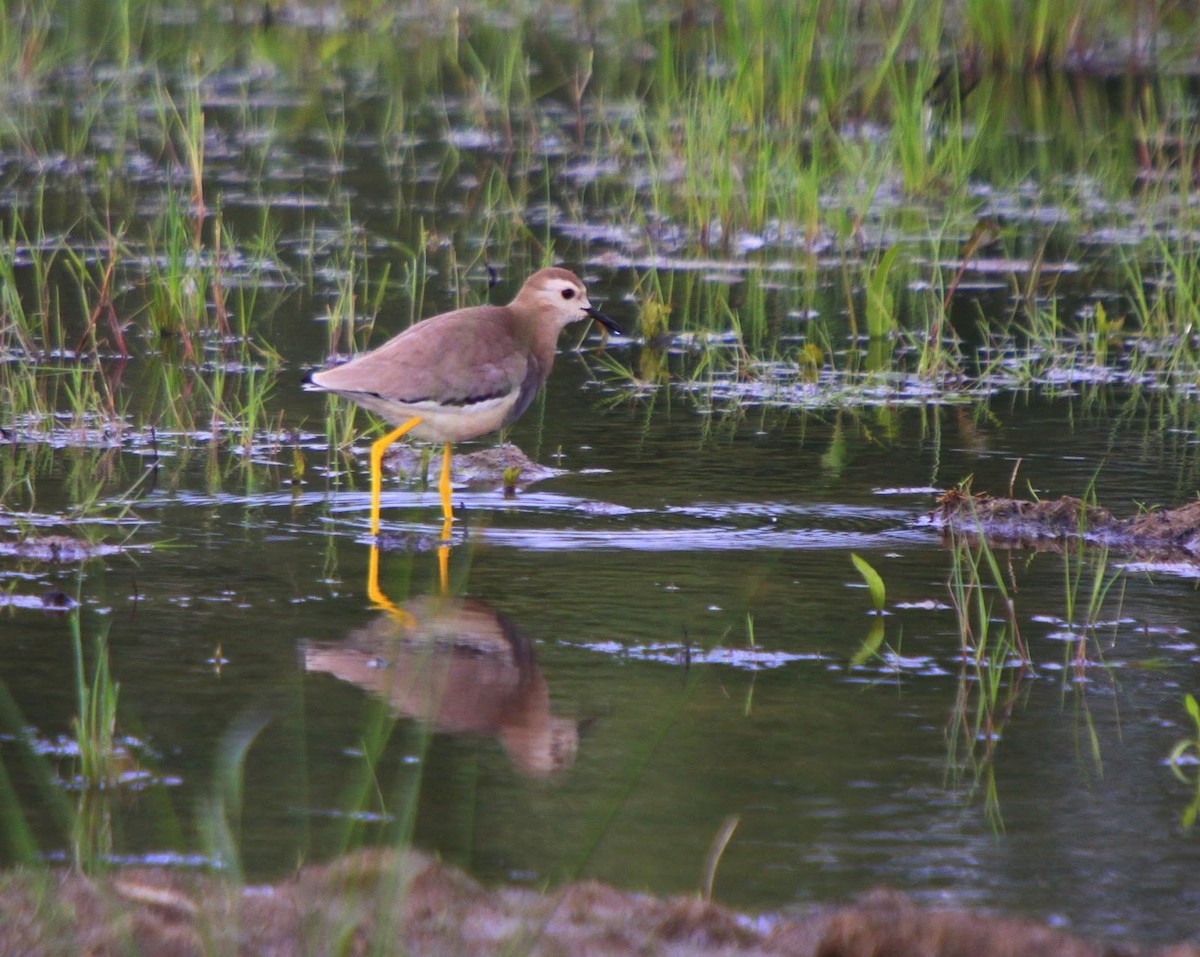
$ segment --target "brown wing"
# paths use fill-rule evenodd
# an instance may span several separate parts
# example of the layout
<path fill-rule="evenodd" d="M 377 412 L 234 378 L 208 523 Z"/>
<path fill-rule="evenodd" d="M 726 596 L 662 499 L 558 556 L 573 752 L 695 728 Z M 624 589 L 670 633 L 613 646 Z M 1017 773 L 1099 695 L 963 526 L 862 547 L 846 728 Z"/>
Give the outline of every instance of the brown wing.
<path fill-rule="evenodd" d="M 378 348 L 337 367 L 314 374 L 311 380 L 322 389 L 347 394 L 370 394 L 391 402 L 410 404 L 432 401 L 445 406 L 463 406 L 504 396 L 522 388 L 530 373 L 529 346 L 519 340 L 516 327 L 507 308 L 487 306 L 462 310 L 420 322 Z"/>

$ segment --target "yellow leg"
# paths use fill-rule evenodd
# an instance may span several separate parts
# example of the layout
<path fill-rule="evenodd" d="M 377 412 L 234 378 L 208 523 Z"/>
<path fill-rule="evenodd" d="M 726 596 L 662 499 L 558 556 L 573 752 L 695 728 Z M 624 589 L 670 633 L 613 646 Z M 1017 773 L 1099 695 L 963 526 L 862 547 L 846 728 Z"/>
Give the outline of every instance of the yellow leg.
<path fill-rule="evenodd" d="M 453 517 L 452 505 L 451 466 L 451 446 L 448 441 L 444 446 L 443 460 L 439 486 L 444 520 L 441 538 L 445 540 L 450 539 L 450 530 Z"/>
<path fill-rule="evenodd" d="M 370 561 L 367 566 L 367 595 L 374 607 L 390 615 L 405 627 L 416 628 L 416 619 L 402 608 L 397 608 L 396 603 L 383 593 L 383 589 L 379 587 L 379 547 L 372 544 Z"/>
<path fill-rule="evenodd" d="M 379 586 L 379 551 L 377 546 L 372 544 L 370 550 L 367 589 L 368 597 L 375 607 L 386 612 L 394 618 L 409 627 L 415 627 L 416 621 L 411 614 L 397 607 L 386 595 Z"/>
<path fill-rule="evenodd" d="M 383 455 L 388 447 L 422 421 L 420 417 L 415 417 L 373 443 L 370 452 L 371 490 L 372 494 L 371 515 L 371 535 L 377 537 L 379 533 Z"/>
<path fill-rule="evenodd" d="M 382 591 L 378 583 L 379 569 L 379 549 L 373 543 L 370 547 L 367 590 L 368 597 L 372 604 L 380 608 L 390 611 L 395 611 L 395 606 Z"/>
<path fill-rule="evenodd" d="M 448 569 L 450 546 L 443 545 L 438 548 L 440 596 L 445 597 L 449 594 Z"/>

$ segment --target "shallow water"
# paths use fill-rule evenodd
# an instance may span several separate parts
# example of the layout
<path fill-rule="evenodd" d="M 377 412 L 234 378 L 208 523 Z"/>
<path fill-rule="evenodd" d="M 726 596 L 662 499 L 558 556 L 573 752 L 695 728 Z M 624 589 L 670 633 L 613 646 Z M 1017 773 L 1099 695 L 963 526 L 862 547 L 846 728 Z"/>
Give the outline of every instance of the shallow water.
<path fill-rule="evenodd" d="M 1197 666 L 1193 582 L 1173 574 L 1125 575 L 1083 670 L 1072 667 L 1073 645 L 1063 640 L 1064 558 L 1052 554 L 1000 556 L 1012 565 L 1021 630 L 1038 670 L 1026 679 L 995 752 L 999 832 L 969 774 L 953 775 L 946 734 L 957 694 L 973 692 L 946 591 L 949 559 L 939 533 L 920 521 L 932 498 L 923 488 L 971 472 L 981 484 L 1006 480 L 1018 451 L 1049 494 L 1085 481 L 1114 440 L 1105 424 L 1067 426 L 1067 403 L 1036 403 L 1009 412 L 991 448 L 963 445 L 950 409 L 902 413 L 886 447 L 853 435 L 837 472 L 821 465 L 836 425 L 748 422 L 704 439 L 704 419 L 685 407 L 638 429 L 627 414 L 599 409 L 580 362 L 567 357 L 551 381 L 544 418 L 519 423 L 511 438 L 528 450 L 562 449 L 561 465 L 582 468 L 506 499 L 494 491 L 458 491 L 465 530 L 450 554 L 451 584 L 528 639 L 547 697 L 530 708 L 579 731 L 573 758 L 549 774 L 525 743 L 484 719 L 464 735 L 440 730 L 427 739 L 403 719 L 377 762 L 380 795 L 354 804 L 346 792 L 363 765 L 362 736 L 379 711 L 370 694 L 322 669 L 304 670 L 304 647 L 341 642 L 386 617 L 365 600 L 367 495 L 324 490 L 317 475 L 300 492 L 209 488 L 199 467 L 137 501 L 132 542 L 162 546 L 69 569 L 7 565 L 4 583 L 21 593 L 80 588 L 84 637 L 106 628 L 126 729 L 151 747 L 155 771 L 176 781 L 162 802 L 144 797 L 118 803 L 117 852 L 124 857 L 207 851 L 190 833 L 197 804 L 209 796 L 222 742 L 249 719 L 264 721 L 247 759 L 239 845 L 250 876 L 280 874 L 301 854 L 321 858 L 338 848 L 351 810 L 383 816 L 364 835 L 380 837 L 408 814 L 406 788 L 419 783 L 413 839 L 486 879 L 541 882 L 583 874 L 666 893 L 698 887 L 710 841 L 730 814 L 740 821 L 716 875 L 717 895 L 740 906 L 765 909 L 844 897 L 876 882 L 899 885 L 925 899 L 967 901 L 1067 922 L 1080 930 L 1166 939 L 1186 934 L 1194 848 L 1178 822 L 1191 797 L 1161 763 L 1183 731 L 1181 699 Z M 45 739 L 67 732 L 73 701 L 67 619 L 58 614 L 17 609 L 4 613 L 4 679 L 29 727 Z M 1172 500 L 1178 479 L 1152 455 L 1101 475 L 1101 499 Z M 435 555 L 421 549 L 383 552 L 381 584 L 396 603 L 438 593 Z M 865 556 L 888 583 L 887 643 L 894 655 L 848 666 L 874 621 L 848 554 Z M 436 493 L 388 491 L 384 533 L 436 533 Z M 484 685 L 455 687 L 463 709 L 492 710 Z M 40 481 L 39 509 L 52 512 L 62 503 L 53 473 Z M 22 782 L 23 808 L 36 815 L 31 783 Z M 929 419 L 943 422 L 940 442 L 929 439 Z"/>
<path fill-rule="evenodd" d="M 0 678 L 15 704 L 0 742 L 5 769 L 42 853 L 61 858 L 70 845 L 42 796 L 47 768 L 25 761 L 19 739 L 60 751 L 76 710 L 70 615 L 24 606 L 52 587 L 79 598 L 83 645 L 105 633 L 120 694 L 120 728 L 161 784 L 121 789 L 113 802 L 113 855 L 120 860 L 215 861 L 219 844 L 205 828 L 212 799 L 242 746 L 244 799 L 232 826 L 247 876 L 264 880 L 359 843 L 404 835 L 483 879 L 541 885 L 581 874 L 663 894 L 700 888 L 710 847 L 730 816 L 738 823 L 716 871 L 715 896 L 738 906 L 767 910 L 846 897 L 886 882 L 927 901 L 967 902 L 1062 923 L 1082 932 L 1169 941 L 1195 932 L 1197 837 L 1179 823 L 1195 795 L 1162 762 L 1188 728 L 1182 702 L 1200 666 L 1193 568 L 1122 571 L 1115 555 L 1098 574 L 1117 577 L 1077 659 L 1082 609 L 1065 622 L 1073 575 L 1085 610 L 1098 556 L 997 552 L 1034 671 L 1005 674 L 994 747 L 994 795 L 950 742 L 957 703 L 973 708 L 983 684 L 965 661 L 948 588 L 952 556 L 940 532 L 923 521 L 937 491 L 968 477 L 995 494 L 1095 495 L 1116 512 L 1189 501 L 1198 481 L 1193 396 L 1162 377 L 1146 383 L 1075 370 L 1019 390 L 1003 374 L 967 390 L 902 375 L 852 391 L 787 372 L 782 393 L 769 375 L 693 377 L 689 337 L 673 340 L 672 386 L 640 389 L 569 335 L 545 394 L 508 437 L 535 460 L 566 471 L 508 498 L 498 488 L 459 488 L 449 587 L 469 608 L 439 605 L 436 491 L 390 482 L 385 496 L 381 588 L 429 629 L 476 642 L 475 652 L 451 663 L 406 649 L 402 677 L 420 689 L 454 674 L 450 701 L 393 692 L 391 708 L 362 687 L 389 651 L 394 619 L 369 603 L 365 439 L 348 458 L 327 450 L 325 400 L 299 390 L 301 374 L 328 354 L 327 312 L 348 269 L 338 204 L 345 202 L 374 276 L 396 251 L 425 243 L 420 223 L 450 239 L 427 242 L 428 283 L 419 306 L 401 278 L 384 290 L 374 339 L 454 303 L 462 264 L 493 226 L 475 191 L 502 150 L 467 124 L 443 131 L 432 120 L 386 160 L 366 94 L 331 188 L 326 136 L 285 89 L 277 102 L 242 92 L 284 128 L 249 187 L 239 149 L 209 149 L 209 185 L 230 221 L 246 228 L 266 207 L 281 233 L 267 260 L 230 269 L 249 287 L 267 290 L 254 304 L 254 331 L 282 354 L 263 426 L 249 438 L 198 413 L 191 429 L 168 421 L 162 398 L 176 388 L 148 335 L 125 367 L 104 363 L 128 405 L 123 428 L 69 416 L 3 421 L 4 533 L 76 531 L 128 550 L 70 567 L 0 557 Z M 653 264 L 699 305 L 717 288 L 785 341 L 804 331 L 794 314 L 812 279 L 817 307 L 840 317 L 833 259 L 809 274 L 809 253 L 785 227 L 713 259 L 615 221 L 591 171 L 540 141 L 528 178 L 548 177 L 560 208 L 531 201 L 526 215 L 589 280 L 593 299 L 636 334 L 607 354 L 638 369 L 636 273 Z M 1048 246 L 1065 312 L 1105 268 L 1106 245 L 1078 271 L 1070 253 Z M 879 621 L 849 557 L 867 558 L 888 585 L 880 654 L 854 661 Z M 205 342 L 211 362 L 193 381 L 245 383 L 249 361 Z M 71 190 L 100 191 L 88 173 L 44 180 L 66 230 Z M 213 80 L 210 137 L 249 135 Z M 538 250 L 517 241 L 494 300 L 510 294 Z M 1007 284 L 978 269 L 981 308 L 1008 309 Z M 991 200 L 1030 228 L 1047 214 L 1011 196 Z M 482 262 L 463 281 L 468 299 L 485 298 Z M 11 175 L 7 208 L 24 206 L 23 170 Z M 98 484 L 97 500 L 77 524 L 64 521 Z M 157 170 L 149 172 L 141 214 L 152 217 Z M 1095 215 L 1115 231 L 1124 213 L 1113 204 Z M 121 292 L 132 305 L 150 294 L 133 279 Z M 992 628 L 1008 627 L 992 586 Z M 432 728 L 411 716 L 435 708 Z M 68 778 L 69 758 L 48 766 Z"/>

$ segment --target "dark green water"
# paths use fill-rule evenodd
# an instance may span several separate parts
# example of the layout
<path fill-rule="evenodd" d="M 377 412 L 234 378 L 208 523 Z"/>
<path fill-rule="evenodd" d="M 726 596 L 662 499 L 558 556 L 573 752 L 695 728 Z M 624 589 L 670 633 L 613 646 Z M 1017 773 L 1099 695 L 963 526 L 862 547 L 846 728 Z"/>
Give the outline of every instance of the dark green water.
<path fill-rule="evenodd" d="M 314 649 L 357 649 L 392 626 L 369 601 L 365 439 L 349 463 L 324 448 L 325 401 L 299 390 L 302 371 L 326 361 L 325 309 L 337 296 L 345 208 L 375 278 L 433 231 L 421 306 L 391 277 L 371 341 L 452 304 L 460 270 L 473 302 L 485 298 L 483 262 L 466 269 L 493 223 L 477 191 L 503 151 L 463 146 L 460 130 L 419 127 L 419 142 L 390 165 L 364 94 L 332 187 L 324 133 L 301 104 L 281 107 L 279 139 L 247 187 L 246 150 L 229 146 L 244 121 L 214 85 L 206 189 L 247 232 L 266 209 L 280 234 L 252 327 L 283 356 L 252 462 L 232 443 L 161 424 L 162 360 L 144 338 L 114 388 L 129 400 L 128 433 L 101 452 L 69 424 L 2 422 L 6 488 L 0 531 L 57 533 L 92 482 L 102 504 L 83 525 L 129 552 L 63 568 L 0 557 L 0 589 L 34 599 L 53 586 L 79 597 L 83 643 L 106 633 L 120 696 L 120 729 L 147 745 L 149 766 L 169 782 L 115 799 L 113 852 L 119 860 L 211 860 L 217 851 L 202 826 L 231 741 L 248 746 L 237 846 L 250 879 L 274 879 L 297 864 L 400 833 L 485 880 L 541 885 L 581 875 L 664 894 L 700 888 L 709 847 L 730 815 L 739 821 L 716 873 L 716 897 L 757 911 L 845 898 L 884 882 L 926 901 L 966 902 L 1062 923 L 1082 932 L 1169 941 L 1195 933 L 1197 837 L 1179 823 L 1194 794 L 1162 762 L 1188 729 L 1182 701 L 1199 674 L 1194 567 L 1119 572 L 1079 666 L 1064 618 L 1074 556 L 998 551 L 1035 670 L 1022 679 L 996 743 L 991 807 L 948 743 L 956 701 L 980 694 L 948 603 L 949 549 L 923 518 L 937 489 L 974 475 L 975 487 L 1004 494 L 1019 459 L 1018 493 L 1082 495 L 1092 482 L 1100 502 L 1129 515 L 1139 503 L 1177 505 L 1195 497 L 1197 454 L 1191 393 L 1069 382 L 942 403 L 894 389 L 881 398 L 764 404 L 756 392 L 709 403 L 685 384 L 689 363 L 675 356 L 676 386 L 636 395 L 591 352 L 562 354 L 544 396 L 508 436 L 533 459 L 568 470 L 509 499 L 496 489 L 458 489 L 459 528 L 450 556 L 451 592 L 471 600 L 469 617 L 429 611 L 438 591 L 436 491 L 388 483 L 383 531 L 394 544 L 381 555 L 381 584 L 393 602 L 484 642 L 500 635 L 523 650 L 519 667 L 468 663 L 431 725 L 385 705 L 337 669 L 315 667 Z M 592 298 L 636 335 L 611 353 L 635 366 L 639 275 L 655 262 L 699 303 L 716 286 L 785 338 L 811 278 L 819 305 L 836 315 L 838 275 L 783 239 L 712 265 L 693 251 L 664 256 L 620 232 L 604 190 L 570 179 L 566 157 L 549 148 L 526 156 L 528 181 L 548 184 L 524 212 L 536 231 L 589 280 Z M 0 756 L 41 851 L 55 859 L 69 852 L 17 738 L 46 743 L 68 734 L 75 707 L 70 616 L 16 606 L 0 609 L 0 675 L 25 728 L 1 728 Z M 22 212 L 34 183 L 48 189 L 58 228 L 70 229 L 71 196 L 102 191 L 94 173 L 37 174 L 14 152 L 3 207 Z M 875 566 L 888 586 L 884 657 L 849 665 L 875 622 L 850 553 Z M 497 302 L 508 297 L 540 254 L 525 236 L 508 247 Z M 1058 290 L 1069 305 L 1106 266 L 1105 246 Z M 367 778 L 363 743 L 383 725 L 391 729 Z M 983 308 L 1007 309 L 1008 294 L 983 280 Z M 155 177 L 129 208 L 153 216 Z M 428 686 L 427 664 L 416 654 L 405 675 Z M 570 116 L 550 104 L 543 121 L 566 130 Z M 131 308 L 148 293 L 134 280 L 122 292 Z M 292 483 L 294 455 L 305 459 L 303 481 Z M 1095 571 L 1084 567 L 1083 606 Z"/>
<path fill-rule="evenodd" d="M 1084 481 L 1112 440 L 1104 423 L 1068 425 L 1061 402 L 1012 409 L 985 447 L 964 448 L 951 411 L 906 412 L 886 447 L 851 438 L 846 465 L 834 476 L 820 462 L 833 430 L 827 422 L 744 424 L 705 440 L 700 417 L 683 407 L 640 428 L 632 415 L 602 410 L 570 357 L 551 380 L 544 421 L 533 415 L 511 437 L 526 449 L 562 448 L 566 462 L 598 471 L 549 480 L 506 502 L 497 493 L 461 491 L 469 540 L 451 550 L 453 588 L 503 616 L 529 641 L 549 697 L 532 706 L 579 727 L 575 759 L 554 774 L 529 773 L 522 751 L 494 728 L 423 736 L 402 719 L 376 768 L 388 816 L 404 817 L 404 790 L 420 772 L 413 840 L 486 879 L 541 882 L 582 874 L 666 893 L 698 887 L 708 846 L 728 814 L 741 819 L 716 878 L 719 896 L 757 909 L 839 898 L 883 881 L 928 899 L 968 901 L 1066 921 L 1088 931 L 1168 938 L 1189 932 L 1185 915 L 1173 923 L 1162 904 L 1186 900 L 1195 847 L 1178 820 L 1190 797 L 1161 763 L 1183 728 L 1181 699 L 1195 673 L 1194 581 L 1172 574 L 1127 574 L 1082 682 L 1051 617 L 1063 614 L 1064 560 L 1056 555 L 1000 554 L 1013 564 L 1022 631 L 1037 665 L 1003 730 L 994 765 L 1003 832 L 989 825 L 981 796 L 949 774 L 946 732 L 960 684 L 959 641 L 945 586 L 950 561 L 937 532 L 916 524 L 931 500 L 923 493 L 880 494 L 974 472 L 977 482 L 1005 479 L 1018 452 L 1052 492 Z M 318 859 L 336 851 L 374 700 L 353 684 L 304 669 L 304 645 L 339 642 L 383 617 L 364 596 L 366 494 L 326 491 L 316 475 L 302 491 L 209 488 L 199 466 L 137 502 L 134 543 L 166 542 L 163 548 L 89 563 L 76 573 L 9 565 L 5 580 L 21 594 L 80 582 L 84 636 L 106 627 L 127 726 L 158 753 L 157 770 L 180 780 L 161 801 L 137 797 L 117 808 L 120 856 L 206 850 L 201 839 L 166 840 L 170 819 L 191 834 L 198 802 L 209 794 L 221 741 L 249 718 L 267 721 L 248 754 L 240 844 L 245 868 L 259 879 L 285 872 L 299 854 Z M 73 705 L 67 620 L 41 611 L 5 613 L 3 678 L 30 727 L 46 738 L 66 732 Z M 1110 454 L 1128 464 L 1103 472 L 1102 493 L 1159 502 L 1176 495 L 1174 470 L 1131 437 Z M 869 559 L 889 585 L 888 643 L 906 659 L 899 668 L 846 666 L 870 628 L 869 603 L 848 558 L 852 550 Z M 385 552 L 382 584 L 395 600 L 436 594 L 436 559 L 429 553 Z M 436 530 L 436 494 L 398 491 L 385 499 L 385 527 Z M 761 668 L 678 660 L 685 635 L 696 659 L 715 645 L 749 652 L 748 615 Z M 464 709 L 489 709 L 487 685 L 456 687 Z M 40 508 L 52 513 L 62 491 L 55 473 L 40 479 Z M 219 644 L 228 661 L 218 675 L 209 661 Z M 942 422 L 941 440 L 929 438 L 929 422 Z M 29 784 L 19 790 L 36 818 Z M 1094 757 L 1084 714 L 1097 735 Z"/>

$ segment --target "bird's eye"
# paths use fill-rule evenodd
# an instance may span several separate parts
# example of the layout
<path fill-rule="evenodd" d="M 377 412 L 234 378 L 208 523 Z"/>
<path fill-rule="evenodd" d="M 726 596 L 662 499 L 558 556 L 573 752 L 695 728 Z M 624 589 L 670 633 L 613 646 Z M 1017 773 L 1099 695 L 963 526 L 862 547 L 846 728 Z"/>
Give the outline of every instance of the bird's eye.
<path fill-rule="evenodd" d="M 572 288 L 564 288 L 561 294 L 564 299 L 569 300 L 574 298 L 576 294 L 576 290 Z"/>

